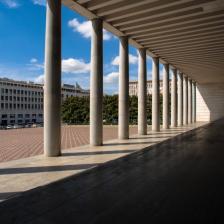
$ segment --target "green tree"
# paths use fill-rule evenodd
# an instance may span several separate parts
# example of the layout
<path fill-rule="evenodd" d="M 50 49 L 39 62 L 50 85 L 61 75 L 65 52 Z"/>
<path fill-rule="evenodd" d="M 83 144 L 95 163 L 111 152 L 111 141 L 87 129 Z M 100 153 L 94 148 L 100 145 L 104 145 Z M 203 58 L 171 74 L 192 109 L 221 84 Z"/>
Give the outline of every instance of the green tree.
<path fill-rule="evenodd" d="M 63 102 L 62 107 L 62 118 L 63 122 L 71 124 L 88 124 L 89 122 L 89 97 L 69 97 Z"/>
<path fill-rule="evenodd" d="M 62 107 L 62 121 L 66 123 L 73 124 L 89 124 L 89 101 L 90 103 L 89 97 L 69 97 L 63 102 Z M 105 95 L 103 98 L 103 120 L 105 124 L 117 124 L 118 122 L 118 95 Z M 136 96 L 130 96 L 129 99 L 129 123 L 132 124 L 137 124 L 138 114 L 138 97 Z M 151 95 L 147 95 L 147 123 L 151 125 L 152 113 L 152 99 Z M 162 95 L 160 95 L 160 120 L 162 124 Z"/>

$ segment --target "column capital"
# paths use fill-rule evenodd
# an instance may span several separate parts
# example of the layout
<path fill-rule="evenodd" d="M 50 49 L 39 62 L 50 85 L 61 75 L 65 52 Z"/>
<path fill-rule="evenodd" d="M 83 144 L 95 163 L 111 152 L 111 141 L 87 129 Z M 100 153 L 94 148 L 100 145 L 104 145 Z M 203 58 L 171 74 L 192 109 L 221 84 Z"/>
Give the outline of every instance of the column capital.
<path fill-rule="evenodd" d="M 169 70 L 170 64 L 168 63 L 164 63 L 166 64 L 163 64 L 165 70 Z"/>
<path fill-rule="evenodd" d="M 171 64 L 165 61 L 162 61 L 164 62 L 161 62 L 164 66 L 167 65 L 171 66 L 169 65 Z"/>
<path fill-rule="evenodd" d="M 157 64 L 158 62 L 159 64 L 159 57 L 155 56 L 156 57 L 152 57 L 152 61 Z"/>
<path fill-rule="evenodd" d="M 138 52 L 139 54 L 144 56 L 145 58 L 146 54 L 146 48 L 138 48 Z"/>
<path fill-rule="evenodd" d="M 125 35 L 117 37 L 121 40 L 126 39 L 128 40 L 129 38 L 129 36 Z"/>
<path fill-rule="evenodd" d="M 98 20 L 103 22 L 103 19 L 99 17 L 93 17 L 95 18 L 91 18 L 90 21 Z"/>

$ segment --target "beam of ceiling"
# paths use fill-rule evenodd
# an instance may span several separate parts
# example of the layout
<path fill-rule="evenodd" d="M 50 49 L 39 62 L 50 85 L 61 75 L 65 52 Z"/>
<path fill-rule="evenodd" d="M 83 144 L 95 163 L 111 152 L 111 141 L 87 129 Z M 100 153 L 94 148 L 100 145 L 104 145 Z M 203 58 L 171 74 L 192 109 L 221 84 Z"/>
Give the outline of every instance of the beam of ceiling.
<path fill-rule="evenodd" d="M 147 54 L 153 57 L 159 57 L 161 63 L 167 63 L 201 83 L 212 82 L 216 80 L 224 81 L 224 0 L 137 0 L 61 0 L 65 5 L 84 16 L 88 19 L 99 18 L 103 19 L 104 28 L 111 32 L 117 36 L 129 36 L 129 43 L 138 48 L 147 48 Z"/>

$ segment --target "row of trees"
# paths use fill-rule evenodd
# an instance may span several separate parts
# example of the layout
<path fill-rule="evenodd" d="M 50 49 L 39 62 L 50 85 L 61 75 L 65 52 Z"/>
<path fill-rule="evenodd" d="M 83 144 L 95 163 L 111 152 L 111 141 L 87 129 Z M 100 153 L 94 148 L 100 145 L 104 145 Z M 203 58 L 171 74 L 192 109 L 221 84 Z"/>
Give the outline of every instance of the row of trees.
<path fill-rule="evenodd" d="M 63 122 L 70 124 L 89 124 L 89 104 L 90 100 L 89 97 L 69 97 L 63 102 L 62 107 L 62 118 Z M 103 120 L 105 124 L 117 124 L 118 122 L 118 95 L 105 95 L 103 98 Z M 130 124 L 137 124 L 138 110 L 138 100 L 137 96 L 131 96 L 133 97 L 129 97 L 129 120 Z M 147 95 L 147 116 L 148 124 L 151 124 L 151 110 L 152 106 L 151 105 L 152 100 L 151 95 Z M 160 105 L 162 108 L 162 95 L 160 98 Z M 161 113 L 160 111 L 160 116 L 162 119 Z"/>

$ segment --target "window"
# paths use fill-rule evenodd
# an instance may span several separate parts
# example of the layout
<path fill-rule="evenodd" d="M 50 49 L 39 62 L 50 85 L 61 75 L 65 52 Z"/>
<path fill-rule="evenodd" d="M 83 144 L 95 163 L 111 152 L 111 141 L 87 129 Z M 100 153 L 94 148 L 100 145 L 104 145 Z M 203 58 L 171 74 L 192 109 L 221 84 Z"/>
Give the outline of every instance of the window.
<path fill-rule="evenodd" d="M 23 118 L 23 114 L 18 114 L 18 118 Z"/>
<path fill-rule="evenodd" d="M 25 118 L 29 118 L 30 116 L 30 114 L 25 114 Z"/>
<path fill-rule="evenodd" d="M 15 118 L 15 114 L 10 114 L 10 118 Z"/>
<path fill-rule="evenodd" d="M 7 118 L 7 114 L 2 114 L 2 118 Z"/>

